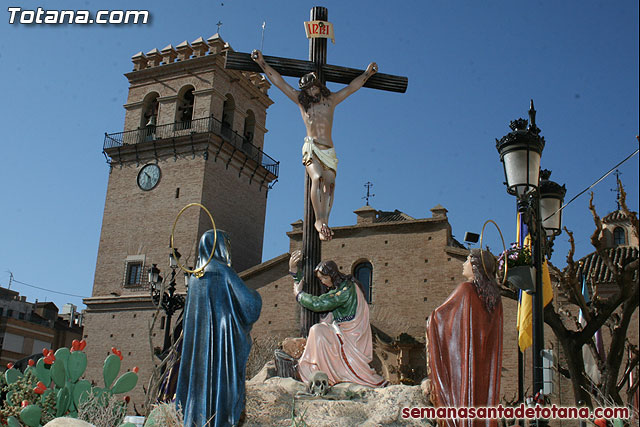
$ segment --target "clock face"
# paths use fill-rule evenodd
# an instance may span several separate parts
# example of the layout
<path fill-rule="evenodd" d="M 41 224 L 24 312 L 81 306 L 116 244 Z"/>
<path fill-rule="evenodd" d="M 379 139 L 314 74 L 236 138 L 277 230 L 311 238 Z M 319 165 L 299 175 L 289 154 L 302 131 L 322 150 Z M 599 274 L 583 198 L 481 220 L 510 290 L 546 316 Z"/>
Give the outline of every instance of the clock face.
<path fill-rule="evenodd" d="M 160 168 L 155 164 L 146 164 L 140 171 L 138 175 L 137 180 L 138 185 L 142 190 L 147 191 L 152 189 L 158 184 L 160 177 Z"/>

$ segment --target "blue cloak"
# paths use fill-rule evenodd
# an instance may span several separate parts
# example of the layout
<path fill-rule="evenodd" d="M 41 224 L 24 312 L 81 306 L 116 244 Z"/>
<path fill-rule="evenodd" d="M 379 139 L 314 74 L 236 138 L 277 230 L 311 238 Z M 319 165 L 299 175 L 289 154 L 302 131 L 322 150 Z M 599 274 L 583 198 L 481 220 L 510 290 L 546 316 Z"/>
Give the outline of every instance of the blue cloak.
<path fill-rule="evenodd" d="M 261 297 L 255 290 L 248 288 L 231 267 L 231 261 L 228 235 L 223 231 L 217 229 L 217 241 L 213 258 L 204 271 L 204 275 L 199 279 L 192 275 L 189 284 L 183 320 L 183 335 L 182 352 L 176 394 L 176 404 L 182 407 L 185 427 L 233 426 L 238 424 L 245 404 L 245 377 L 246 365 L 252 342 L 249 334 L 253 323 L 257 322 L 261 309 Z M 214 232 L 210 229 L 201 236 L 199 246 L 198 267 L 205 264 L 213 250 Z"/>

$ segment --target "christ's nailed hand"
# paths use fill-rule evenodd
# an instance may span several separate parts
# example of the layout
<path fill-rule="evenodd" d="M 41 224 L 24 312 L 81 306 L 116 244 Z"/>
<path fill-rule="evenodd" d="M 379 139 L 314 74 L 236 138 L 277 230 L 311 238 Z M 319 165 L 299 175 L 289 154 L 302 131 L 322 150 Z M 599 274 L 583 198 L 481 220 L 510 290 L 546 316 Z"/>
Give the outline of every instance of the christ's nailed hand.
<path fill-rule="evenodd" d="M 265 62 L 262 54 L 260 50 L 254 49 L 251 54 L 251 58 L 257 63 L 260 65 L 261 65 Z"/>
<path fill-rule="evenodd" d="M 366 70 L 366 73 L 370 76 L 378 72 L 378 67 L 377 63 L 373 62 L 369 64 Z"/>

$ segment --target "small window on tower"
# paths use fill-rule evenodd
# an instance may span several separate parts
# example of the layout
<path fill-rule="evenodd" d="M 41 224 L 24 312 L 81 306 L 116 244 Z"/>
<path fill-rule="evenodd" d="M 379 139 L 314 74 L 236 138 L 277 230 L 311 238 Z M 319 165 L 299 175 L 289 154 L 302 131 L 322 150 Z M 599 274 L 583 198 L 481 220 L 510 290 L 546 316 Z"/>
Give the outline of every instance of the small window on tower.
<path fill-rule="evenodd" d="M 122 285 L 124 287 L 139 287 L 146 283 L 147 280 L 145 276 L 145 263 L 146 259 L 145 255 L 130 255 L 125 259 L 124 273 Z"/>
<path fill-rule="evenodd" d="M 141 284 L 142 280 L 142 262 L 132 262 L 127 264 L 127 269 L 126 286 L 135 286 Z"/>
<path fill-rule="evenodd" d="M 624 229 L 621 227 L 616 227 L 613 232 L 614 238 L 614 245 L 618 246 L 621 245 L 625 245 L 626 242 Z"/>

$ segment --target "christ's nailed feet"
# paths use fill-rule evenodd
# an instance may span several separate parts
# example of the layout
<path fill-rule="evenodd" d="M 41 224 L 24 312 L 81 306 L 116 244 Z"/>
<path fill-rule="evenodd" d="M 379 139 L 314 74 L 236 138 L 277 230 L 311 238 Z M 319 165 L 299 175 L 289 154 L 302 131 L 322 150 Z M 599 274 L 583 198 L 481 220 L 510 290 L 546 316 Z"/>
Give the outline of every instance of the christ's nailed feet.
<path fill-rule="evenodd" d="M 334 232 L 329 228 L 327 224 L 323 223 L 318 227 L 318 224 L 316 224 L 316 228 L 319 234 L 319 238 L 323 241 L 327 241 L 331 240 L 334 234 Z"/>

